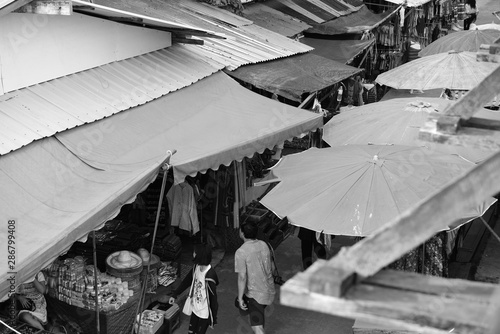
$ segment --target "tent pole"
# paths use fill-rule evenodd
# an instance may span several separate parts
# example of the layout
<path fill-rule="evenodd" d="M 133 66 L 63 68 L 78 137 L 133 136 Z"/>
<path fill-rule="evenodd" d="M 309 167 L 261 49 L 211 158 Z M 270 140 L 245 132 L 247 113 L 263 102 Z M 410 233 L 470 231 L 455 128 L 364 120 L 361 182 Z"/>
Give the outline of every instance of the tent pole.
<path fill-rule="evenodd" d="M 215 206 L 215 210 L 214 221 L 216 226 L 218 226 L 218 215 L 219 197 L 219 182 L 218 175 L 215 173 L 219 173 L 214 171 L 213 174 L 215 181 L 216 187 L 215 202 L 216 200 Z"/>
<path fill-rule="evenodd" d="M 98 292 L 98 280 L 97 269 L 98 271 L 97 265 L 96 244 L 95 234 L 95 230 L 93 230 L 92 232 L 92 236 L 93 242 L 92 240 L 93 247 L 93 251 L 94 273 L 94 283 L 95 297 L 95 301 L 96 309 L 95 307 L 96 315 L 96 334 L 100 334 L 100 315 L 99 311 Z"/>
<path fill-rule="evenodd" d="M 161 210 L 166 184 L 167 174 L 171 166 L 169 164 L 171 156 L 176 153 L 176 150 L 170 151 L 170 149 L 167 153 L 167 157 L 164 163 L 161 168 L 164 173 L 161 188 L 154 228 L 150 251 L 150 260 L 148 263 L 146 270 L 146 276 L 142 285 L 141 289 L 141 293 L 136 314 L 139 314 L 137 333 L 139 333 L 141 324 L 142 316 L 142 309 L 144 305 L 144 302 L 149 272 L 150 268 L 151 258 L 153 254 L 154 246 Z M 132 326 L 131 333 L 132 334 L 134 333 L 134 326 Z"/>
<path fill-rule="evenodd" d="M 237 161 L 234 161 L 233 166 L 234 164 L 234 194 L 233 215 L 233 220 L 234 218 L 233 224 L 233 228 L 239 228 L 239 193 L 238 180 Z"/>

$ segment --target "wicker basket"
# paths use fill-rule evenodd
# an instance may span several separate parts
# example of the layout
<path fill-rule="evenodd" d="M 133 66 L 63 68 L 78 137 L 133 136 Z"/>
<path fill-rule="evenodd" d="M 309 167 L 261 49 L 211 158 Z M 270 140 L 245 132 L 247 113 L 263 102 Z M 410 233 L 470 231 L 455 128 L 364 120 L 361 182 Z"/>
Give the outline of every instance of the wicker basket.
<path fill-rule="evenodd" d="M 128 282 L 128 288 L 136 294 L 140 293 L 141 289 L 141 283 L 140 276 L 143 269 L 142 265 L 136 268 L 132 268 L 118 269 L 107 266 L 106 272 L 110 275 L 120 278 L 124 282 Z"/>

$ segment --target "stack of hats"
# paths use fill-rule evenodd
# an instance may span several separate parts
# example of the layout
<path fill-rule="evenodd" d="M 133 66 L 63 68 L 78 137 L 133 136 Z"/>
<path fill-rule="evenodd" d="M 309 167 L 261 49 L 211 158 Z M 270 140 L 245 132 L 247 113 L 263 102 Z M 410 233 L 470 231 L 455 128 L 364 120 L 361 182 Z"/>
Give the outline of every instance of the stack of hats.
<path fill-rule="evenodd" d="M 138 254 L 125 250 L 121 250 L 123 251 L 118 251 L 108 256 L 106 260 L 106 270 L 108 274 L 117 277 L 121 278 L 122 281 L 128 282 L 128 288 L 134 291 L 134 294 L 140 292 L 141 288 L 140 275 L 143 270 L 143 262 L 141 258 Z"/>

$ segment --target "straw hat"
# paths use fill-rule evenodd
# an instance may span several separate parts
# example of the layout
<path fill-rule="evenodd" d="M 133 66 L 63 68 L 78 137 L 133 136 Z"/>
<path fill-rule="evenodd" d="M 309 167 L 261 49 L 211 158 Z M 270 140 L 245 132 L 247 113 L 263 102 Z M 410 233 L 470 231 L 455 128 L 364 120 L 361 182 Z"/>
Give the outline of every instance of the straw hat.
<path fill-rule="evenodd" d="M 160 257 L 154 254 L 150 254 L 146 249 L 142 248 L 139 248 L 137 252 L 139 255 L 141 257 L 143 266 L 147 266 L 149 264 L 150 266 L 154 266 L 160 262 Z"/>
<path fill-rule="evenodd" d="M 142 265 L 142 260 L 140 256 L 134 253 L 129 251 L 124 250 L 113 253 L 107 257 L 106 262 L 109 267 L 116 269 L 123 269 L 141 267 Z"/>

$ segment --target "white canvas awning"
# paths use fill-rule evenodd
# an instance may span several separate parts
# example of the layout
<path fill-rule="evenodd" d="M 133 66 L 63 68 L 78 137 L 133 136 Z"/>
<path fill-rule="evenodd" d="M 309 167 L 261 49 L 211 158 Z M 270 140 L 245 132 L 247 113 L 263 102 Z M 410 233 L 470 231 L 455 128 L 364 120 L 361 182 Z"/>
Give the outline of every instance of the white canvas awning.
<path fill-rule="evenodd" d="M 84 125 L 32 143 L 15 151 L 0 157 L 0 218 L 4 223 L 0 225 L 0 236 L 4 246 L 7 239 L 7 220 L 16 220 L 16 263 L 13 269 L 9 268 L 6 256 L 0 257 L 0 298 L 6 297 L 9 289 L 9 272 L 17 272 L 17 284 L 32 279 L 37 272 L 70 248 L 74 241 L 85 238 L 90 231 L 97 229 L 117 214 L 123 205 L 130 202 L 154 180 L 170 149 L 178 152 L 170 159 L 176 181 L 180 182 L 186 176 L 213 169 L 262 151 L 286 140 L 320 128 L 323 122 L 321 115 L 289 106 L 251 92 L 223 73 L 219 72 L 188 87 L 99 121 Z"/>

